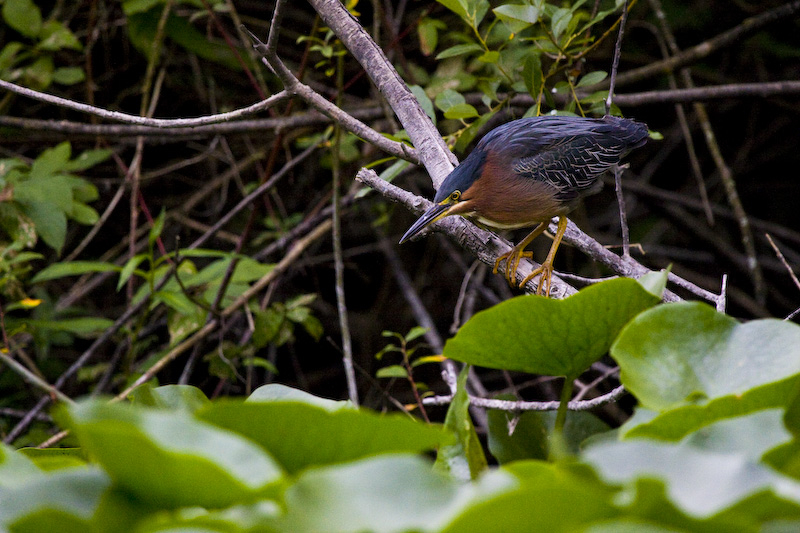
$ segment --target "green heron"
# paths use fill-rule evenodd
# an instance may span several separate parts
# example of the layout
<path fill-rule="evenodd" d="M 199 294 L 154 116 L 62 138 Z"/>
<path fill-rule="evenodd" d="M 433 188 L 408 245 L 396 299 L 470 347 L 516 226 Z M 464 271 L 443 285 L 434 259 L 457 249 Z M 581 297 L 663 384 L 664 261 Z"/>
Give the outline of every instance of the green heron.
<path fill-rule="evenodd" d="M 533 256 L 524 249 L 546 229 L 551 218 L 558 216 L 558 228 L 545 261 L 519 284 L 520 289 L 532 278 L 541 273 L 537 294 L 546 286 L 545 296 L 549 296 L 554 256 L 567 227 L 566 215 L 575 207 L 579 198 L 598 191 L 601 187 L 600 176 L 615 165 L 630 151 L 644 144 L 648 136 L 648 127 L 643 123 L 619 117 L 590 118 L 549 115 L 515 120 L 495 128 L 484 136 L 467 158 L 446 177 L 435 196 L 434 203 L 404 234 L 399 243 L 407 241 L 432 223 L 444 217 L 457 214 L 471 219 L 480 225 L 500 229 L 511 229 L 536 226 L 534 230 L 510 251 L 500 256 L 495 262 L 494 274 L 502 261 L 506 259 L 505 276 L 511 287 L 521 258 Z"/>

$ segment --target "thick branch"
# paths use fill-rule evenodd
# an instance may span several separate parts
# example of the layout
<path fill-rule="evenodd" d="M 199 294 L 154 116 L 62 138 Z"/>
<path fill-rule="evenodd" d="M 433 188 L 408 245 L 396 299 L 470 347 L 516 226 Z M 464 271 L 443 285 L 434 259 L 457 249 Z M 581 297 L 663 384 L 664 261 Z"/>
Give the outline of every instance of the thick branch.
<path fill-rule="evenodd" d="M 472 253 L 481 261 L 492 266 L 498 256 L 512 247 L 509 242 L 488 231 L 479 228 L 460 217 L 448 217 L 432 225 L 432 229 L 446 234 Z M 620 257 L 580 230 L 575 224 L 570 221 L 563 239 L 591 258 L 607 266 L 620 276 L 638 278 L 652 271 L 632 258 Z M 420 213 L 430 206 L 431 202 L 380 179 L 374 171 L 367 169 L 361 169 L 355 178 L 389 199 L 402 204 L 415 213 Z M 718 296 L 697 286 L 686 280 L 670 273 L 668 279 L 675 284 L 708 301 L 715 303 L 719 300 Z M 563 298 L 577 292 L 575 288 L 554 276 L 552 298 Z M 534 262 L 523 260 L 516 274 L 519 282 L 538 265 Z M 680 297 L 667 289 L 663 296 L 664 301 L 681 301 Z M 535 291 L 536 286 L 532 281 L 525 287 L 529 290 Z M 556 225 L 551 223 L 550 231 L 555 232 Z"/>
<path fill-rule="evenodd" d="M 432 122 L 387 58 L 381 49 L 339 0 L 308 0 L 326 24 L 335 33 L 361 65 L 395 112 L 419 153 L 420 162 L 430 175 L 436 189 L 452 169 L 456 161 Z"/>

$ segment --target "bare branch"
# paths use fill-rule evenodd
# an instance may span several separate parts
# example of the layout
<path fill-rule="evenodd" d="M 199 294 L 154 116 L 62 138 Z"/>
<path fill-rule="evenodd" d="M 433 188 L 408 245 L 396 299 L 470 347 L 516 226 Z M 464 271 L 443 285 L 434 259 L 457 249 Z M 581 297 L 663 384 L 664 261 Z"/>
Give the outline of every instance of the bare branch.
<path fill-rule="evenodd" d="M 106 119 L 124 123 L 161 128 L 183 128 L 209 124 L 214 124 L 252 115 L 269 108 L 288 99 L 290 95 L 287 91 L 282 91 L 262 101 L 242 109 L 229 112 L 200 117 L 184 119 L 157 119 L 108 110 L 51 95 L 23 87 L 0 79 L 0 87 L 20 95 L 40 101 Z"/>
<path fill-rule="evenodd" d="M 250 31 L 251 37 L 255 43 L 256 50 L 263 55 L 263 60 L 280 79 L 287 91 L 291 94 L 299 97 L 318 111 L 326 115 L 350 132 L 394 156 L 415 163 L 420 161 L 415 149 L 391 140 L 345 112 L 296 78 L 294 74 L 288 69 L 279 57 L 275 48 L 277 37 L 281 26 L 283 2 L 279 1 L 276 5 L 267 45 L 263 43 Z"/>
<path fill-rule="evenodd" d="M 362 66 L 379 90 L 389 103 L 407 132 L 414 146 L 419 152 L 419 159 L 430 175 L 436 189 L 451 170 L 456 161 L 430 119 L 421 108 L 418 102 L 387 58 L 382 50 L 339 0 L 308 0 L 326 24 L 339 38 Z"/>
<path fill-rule="evenodd" d="M 558 409 L 560 401 L 537 402 L 533 401 L 514 401 L 484 398 L 469 395 L 469 401 L 471 406 L 481 407 L 506 411 L 554 411 Z M 568 403 L 567 409 L 571 411 L 581 411 L 590 410 L 615 401 L 625 394 L 626 390 L 622 384 L 607 394 L 588 400 L 573 400 Z M 427 397 L 422 400 L 424 405 L 447 405 L 452 401 L 453 395 Z"/>

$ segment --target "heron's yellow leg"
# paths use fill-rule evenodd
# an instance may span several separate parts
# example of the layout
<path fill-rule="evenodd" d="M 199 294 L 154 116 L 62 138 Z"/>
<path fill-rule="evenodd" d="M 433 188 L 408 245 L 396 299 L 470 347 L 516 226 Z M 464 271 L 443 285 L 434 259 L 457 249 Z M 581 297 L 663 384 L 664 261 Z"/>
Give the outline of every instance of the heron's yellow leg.
<path fill-rule="evenodd" d="M 541 274 L 535 294 L 542 294 L 543 288 L 546 284 L 546 289 L 544 289 L 544 295 L 549 297 L 551 286 L 551 280 L 553 269 L 553 262 L 557 251 L 568 225 L 568 219 L 564 216 L 559 216 L 557 231 L 549 252 L 544 262 L 521 282 L 518 286 L 521 288 L 531 279 Z"/>
<path fill-rule="evenodd" d="M 498 273 L 499 264 L 506 259 L 505 276 L 507 281 L 512 288 L 515 283 L 514 276 L 517 270 L 520 261 L 523 257 L 532 258 L 532 252 L 524 252 L 524 250 L 533 240 L 544 232 L 547 226 L 547 222 L 542 222 L 526 237 L 509 251 L 501 255 L 497 258 L 493 269 L 493 273 Z"/>

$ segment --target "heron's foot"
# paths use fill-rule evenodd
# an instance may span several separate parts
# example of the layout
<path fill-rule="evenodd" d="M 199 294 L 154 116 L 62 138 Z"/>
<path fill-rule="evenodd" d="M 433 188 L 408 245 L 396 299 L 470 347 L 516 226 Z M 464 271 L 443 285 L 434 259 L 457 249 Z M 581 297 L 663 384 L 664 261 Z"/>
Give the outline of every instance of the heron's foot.
<path fill-rule="evenodd" d="M 506 261 L 504 272 L 504 275 L 510 287 L 514 288 L 516 284 L 515 275 L 522 258 L 532 258 L 532 252 L 525 252 L 523 248 L 514 247 L 508 252 L 501 255 L 496 259 L 493 271 L 494 275 L 498 273 L 500 262 Z"/>
<path fill-rule="evenodd" d="M 535 293 L 535 294 L 539 295 L 543 294 L 544 296 L 549 298 L 553 269 L 552 264 L 546 262 L 534 270 L 519 284 L 519 288 L 523 288 L 527 282 L 537 276 L 540 276 Z"/>

